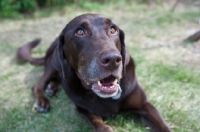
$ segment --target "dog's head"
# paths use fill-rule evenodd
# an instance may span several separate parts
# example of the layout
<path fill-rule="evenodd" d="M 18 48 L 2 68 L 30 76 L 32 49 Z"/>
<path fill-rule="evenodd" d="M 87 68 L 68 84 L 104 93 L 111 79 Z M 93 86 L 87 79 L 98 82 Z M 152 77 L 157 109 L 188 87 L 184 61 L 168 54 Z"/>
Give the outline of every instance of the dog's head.
<path fill-rule="evenodd" d="M 63 76 L 66 80 L 67 76 L 66 65 L 68 65 L 73 68 L 77 75 L 77 76 L 81 81 L 83 86 L 87 89 L 92 89 L 94 93 L 103 98 L 107 98 L 111 97 L 114 99 L 118 99 L 121 94 L 121 90 L 119 82 L 125 72 L 125 62 L 126 54 L 124 40 L 124 35 L 123 31 L 118 28 L 111 20 L 100 15 L 94 14 L 85 14 L 75 18 L 67 24 L 58 38 L 59 44 L 55 50 L 52 59 L 53 64 L 55 68 L 63 73 Z"/>

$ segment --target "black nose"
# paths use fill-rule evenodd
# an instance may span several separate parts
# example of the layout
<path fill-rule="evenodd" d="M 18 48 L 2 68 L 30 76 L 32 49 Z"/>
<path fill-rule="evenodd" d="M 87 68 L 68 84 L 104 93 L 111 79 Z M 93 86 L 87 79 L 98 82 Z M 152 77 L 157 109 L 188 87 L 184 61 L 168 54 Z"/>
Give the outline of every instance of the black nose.
<path fill-rule="evenodd" d="M 101 66 L 104 68 L 108 69 L 109 70 L 114 70 L 119 67 L 120 63 L 121 65 L 122 58 L 120 54 L 116 52 L 107 52 L 109 53 L 105 53 L 101 55 L 100 56 L 99 61 Z"/>

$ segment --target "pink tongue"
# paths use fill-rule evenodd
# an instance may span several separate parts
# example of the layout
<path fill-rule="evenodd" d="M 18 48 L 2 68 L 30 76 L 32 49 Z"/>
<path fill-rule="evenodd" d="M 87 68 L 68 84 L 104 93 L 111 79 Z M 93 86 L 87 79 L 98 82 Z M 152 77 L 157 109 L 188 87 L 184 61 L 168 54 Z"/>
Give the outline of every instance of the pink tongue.
<path fill-rule="evenodd" d="M 112 76 L 110 76 L 101 80 L 100 81 L 103 86 L 112 86 L 113 84 L 112 83 L 114 82 L 115 78 Z"/>

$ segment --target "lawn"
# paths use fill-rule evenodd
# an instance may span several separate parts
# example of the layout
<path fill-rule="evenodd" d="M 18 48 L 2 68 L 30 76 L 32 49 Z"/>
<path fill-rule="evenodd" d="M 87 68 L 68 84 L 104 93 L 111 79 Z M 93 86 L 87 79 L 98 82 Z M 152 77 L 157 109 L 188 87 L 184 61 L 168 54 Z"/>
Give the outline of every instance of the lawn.
<path fill-rule="evenodd" d="M 52 108 L 50 112 L 46 114 L 33 113 L 31 110 L 34 102 L 33 94 L 31 88 L 38 80 L 42 75 L 43 71 L 43 67 L 35 67 L 27 63 L 22 64 L 16 63 L 15 54 L 17 48 L 30 41 L 36 38 L 43 38 L 41 44 L 32 52 L 33 56 L 43 56 L 46 50 L 50 44 L 70 20 L 76 16 L 84 13 L 91 12 L 101 14 L 112 19 L 126 34 L 125 42 L 129 52 L 136 62 L 136 70 L 139 81 L 145 90 L 150 101 L 154 104 L 171 128 L 173 132 L 196 132 L 200 130 L 200 96 L 200 42 L 185 45 L 182 41 L 190 35 L 199 29 L 198 19 L 200 18 L 200 12 L 199 8 L 178 6 L 173 13 L 170 10 L 171 5 L 167 4 L 149 6 L 132 2 L 127 3 L 123 1 L 113 4 L 109 3 L 105 4 L 92 4 L 87 3 L 80 8 L 74 5 L 67 6 L 61 11 L 58 10 L 49 12 L 49 10 L 35 13 L 35 17 L 17 20 L 0 20 L 0 79 L 1 83 L 0 92 L 0 132 L 92 132 L 90 125 L 76 112 L 73 104 L 64 93 L 62 88 L 56 97 L 50 98 Z M 149 130 L 140 122 L 139 118 L 131 113 L 121 113 L 105 121 L 108 125 L 112 126 L 115 132 L 144 132 Z"/>

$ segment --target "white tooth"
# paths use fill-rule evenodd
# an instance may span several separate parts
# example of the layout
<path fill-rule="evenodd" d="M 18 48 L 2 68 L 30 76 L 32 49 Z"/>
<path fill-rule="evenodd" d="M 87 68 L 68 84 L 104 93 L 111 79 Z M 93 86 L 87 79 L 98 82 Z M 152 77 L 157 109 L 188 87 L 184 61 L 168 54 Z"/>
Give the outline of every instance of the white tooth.
<path fill-rule="evenodd" d="M 113 83 L 115 86 L 117 83 L 117 79 L 115 79 Z"/>
<path fill-rule="evenodd" d="M 87 85 L 91 85 L 88 83 L 87 81 Z"/>
<path fill-rule="evenodd" d="M 102 86 L 102 85 L 100 81 L 98 81 L 98 86 Z"/>

